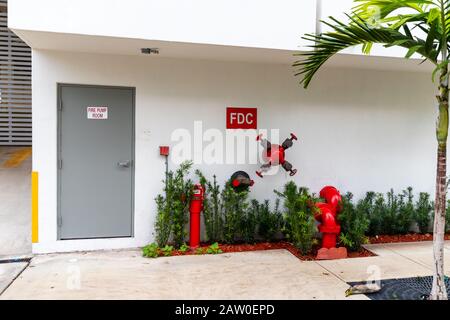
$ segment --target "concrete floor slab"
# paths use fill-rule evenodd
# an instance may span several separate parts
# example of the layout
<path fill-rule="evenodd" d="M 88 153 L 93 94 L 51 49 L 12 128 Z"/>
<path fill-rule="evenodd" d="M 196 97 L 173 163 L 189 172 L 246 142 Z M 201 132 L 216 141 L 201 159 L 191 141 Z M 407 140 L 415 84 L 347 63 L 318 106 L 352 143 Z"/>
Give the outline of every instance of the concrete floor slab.
<path fill-rule="evenodd" d="M 19 262 L 17 263 L 1 263 L 0 266 L 0 296 L 2 293 L 26 267 L 29 264 L 25 262 Z"/>
<path fill-rule="evenodd" d="M 379 256 L 396 256 L 399 255 L 392 250 L 388 248 L 386 248 L 384 244 L 366 244 L 368 245 L 364 245 L 364 248 L 370 251 Z"/>
<path fill-rule="evenodd" d="M 31 170 L 31 156 L 16 157 L 15 154 L 25 155 L 23 151 L 29 149 L 25 147 L 0 147 L 0 256 L 5 257 L 13 257 L 31 252 L 31 182 L 30 178 Z"/>
<path fill-rule="evenodd" d="M 30 265 L 12 285 L 2 294 L 1 299 L 163 299 L 345 299 L 344 292 L 349 286 L 315 262 L 302 262 L 285 250 L 276 250 L 214 255 L 172 257 L 151 259 L 142 258 L 139 250 L 125 250 L 36 256 Z M 352 299 L 367 299 L 364 295 L 349 297 Z"/>
<path fill-rule="evenodd" d="M 400 243 L 382 244 L 370 245 L 364 246 L 369 250 L 380 256 L 384 257 L 388 257 L 399 256 L 410 260 L 425 267 L 430 270 L 432 270 L 433 264 L 433 243 L 430 241 L 426 241 L 424 242 Z M 444 266 L 446 274 L 450 276 L 450 242 L 446 240 L 445 247 L 446 249 L 444 253 Z"/>
<path fill-rule="evenodd" d="M 318 261 L 319 264 L 346 282 L 361 281 L 376 280 L 396 278 L 402 278 L 420 276 L 426 276 L 431 275 L 431 270 L 419 264 L 398 255 L 392 255 L 391 254 L 384 256 L 379 256 L 360 258 L 338 260 Z"/>
<path fill-rule="evenodd" d="M 416 247 L 414 244 L 405 244 L 401 246 L 399 245 L 394 246 L 390 245 L 387 246 L 389 249 L 400 255 L 416 262 L 432 270 L 433 266 L 433 254 L 432 243 L 428 243 L 427 245 L 419 246 Z M 450 276 L 450 250 L 446 248 L 444 255 L 444 263 L 445 273 Z"/>
<path fill-rule="evenodd" d="M 383 244 L 384 247 L 397 253 L 403 253 L 412 251 L 416 253 L 428 253 L 433 250 L 432 249 L 433 245 L 432 241 L 421 241 L 423 242 L 419 242 L 397 243 L 391 243 Z"/>

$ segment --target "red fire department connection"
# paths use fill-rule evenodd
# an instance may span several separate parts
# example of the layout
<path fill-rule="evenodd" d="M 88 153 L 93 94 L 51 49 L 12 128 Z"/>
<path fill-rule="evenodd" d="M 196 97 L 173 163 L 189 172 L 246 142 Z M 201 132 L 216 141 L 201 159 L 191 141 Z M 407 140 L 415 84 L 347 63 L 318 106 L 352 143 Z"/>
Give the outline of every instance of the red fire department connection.
<path fill-rule="evenodd" d="M 337 238 L 340 232 L 340 226 L 337 220 L 337 216 L 340 210 L 340 203 L 342 199 L 339 191 L 335 187 L 329 186 L 325 186 L 320 192 L 320 197 L 325 199 L 325 203 L 317 203 L 315 204 L 319 211 L 315 216 L 315 220 L 322 223 L 317 227 L 322 234 L 322 248 L 330 249 L 331 248 L 336 248 Z"/>

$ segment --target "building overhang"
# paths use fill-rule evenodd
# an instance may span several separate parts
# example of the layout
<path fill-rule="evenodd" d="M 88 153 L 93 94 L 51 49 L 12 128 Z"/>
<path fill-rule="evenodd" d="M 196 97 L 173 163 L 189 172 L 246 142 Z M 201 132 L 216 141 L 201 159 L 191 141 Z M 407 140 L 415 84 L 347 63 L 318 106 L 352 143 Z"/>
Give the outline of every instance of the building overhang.
<path fill-rule="evenodd" d="M 160 57 L 166 58 L 223 61 L 253 63 L 290 65 L 300 58 L 294 55 L 301 51 L 248 47 L 232 46 L 154 40 L 100 36 L 24 30 L 12 29 L 19 36 L 33 49 L 71 52 L 136 56 L 143 55 L 141 48 L 158 48 L 160 53 L 148 56 L 149 59 Z M 356 53 L 342 53 L 335 56 L 328 61 L 326 67 L 359 68 L 373 70 L 407 71 L 414 72 L 432 72 L 433 66 L 429 63 L 420 64 L 421 59 L 405 59 L 400 57 L 373 55 L 363 55 Z"/>

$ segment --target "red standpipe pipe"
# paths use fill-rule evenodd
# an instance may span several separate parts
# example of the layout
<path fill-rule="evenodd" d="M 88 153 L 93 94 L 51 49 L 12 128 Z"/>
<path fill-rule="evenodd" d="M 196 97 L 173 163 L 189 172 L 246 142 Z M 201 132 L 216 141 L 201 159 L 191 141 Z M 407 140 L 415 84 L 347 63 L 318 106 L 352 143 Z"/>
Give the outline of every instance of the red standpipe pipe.
<path fill-rule="evenodd" d="M 196 248 L 200 246 L 200 215 L 203 208 L 204 195 L 205 189 L 201 184 L 196 184 L 194 187 L 192 199 L 190 205 L 190 248 Z"/>

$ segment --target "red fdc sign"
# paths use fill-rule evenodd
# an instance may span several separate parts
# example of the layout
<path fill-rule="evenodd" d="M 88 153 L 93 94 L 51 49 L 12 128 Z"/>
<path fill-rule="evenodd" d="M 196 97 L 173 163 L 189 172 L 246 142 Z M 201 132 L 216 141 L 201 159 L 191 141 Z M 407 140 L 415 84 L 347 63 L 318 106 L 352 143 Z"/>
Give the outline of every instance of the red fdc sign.
<path fill-rule="evenodd" d="M 227 107 L 226 124 L 226 129 L 257 129 L 257 108 L 249 108 L 231 107 Z"/>

